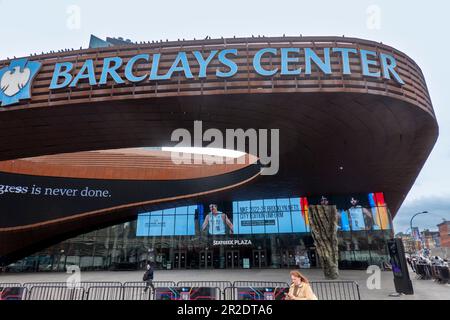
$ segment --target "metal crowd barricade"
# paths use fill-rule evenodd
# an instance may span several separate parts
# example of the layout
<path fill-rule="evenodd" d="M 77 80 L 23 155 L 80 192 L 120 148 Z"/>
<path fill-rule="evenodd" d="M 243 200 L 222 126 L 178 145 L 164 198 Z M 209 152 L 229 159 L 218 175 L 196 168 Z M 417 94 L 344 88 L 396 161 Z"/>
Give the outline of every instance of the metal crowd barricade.
<path fill-rule="evenodd" d="M 286 282 L 265 281 L 236 281 L 234 282 L 233 283 L 233 287 L 289 287 L 289 284 Z"/>
<path fill-rule="evenodd" d="M 175 287 L 177 286 L 176 282 L 172 281 L 153 281 L 152 283 L 155 288 L 158 287 Z M 136 287 L 134 286 L 139 287 L 145 288 L 146 284 L 146 282 L 144 281 L 138 281 L 134 282 L 126 282 L 123 284 L 125 288 L 127 286 Z"/>
<path fill-rule="evenodd" d="M 233 300 L 237 299 L 237 289 L 240 288 L 286 288 L 290 286 L 287 282 L 269 281 L 235 281 L 234 283 L 233 281 L 233 286 L 228 288 L 224 289 L 224 298 L 227 300 Z"/>
<path fill-rule="evenodd" d="M 0 300 L 23 300 L 27 297 L 26 296 L 27 289 L 24 287 L 19 283 L 0 283 Z"/>
<path fill-rule="evenodd" d="M 153 300 L 154 298 L 154 293 L 152 288 L 150 286 L 146 291 L 146 287 L 141 285 L 136 285 L 128 284 L 123 286 L 123 300 Z"/>
<path fill-rule="evenodd" d="M 358 283 L 354 281 L 311 281 L 310 284 L 313 291 L 315 293 L 319 300 L 361 300 L 360 292 Z M 224 288 L 224 297 L 228 300 L 236 300 L 236 289 L 244 287 L 262 288 L 266 287 L 283 288 L 289 287 L 289 284 L 284 282 L 256 281 L 235 281 L 232 287 Z"/>
<path fill-rule="evenodd" d="M 83 281 L 79 283 L 85 290 L 89 289 L 89 287 L 94 286 L 100 286 L 111 287 L 122 286 L 122 283 L 117 281 Z"/>
<path fill-rule="evenodd" d="M 227 287 L 223 289 L 223 294 L 224 300 L 235 300 L 235 295 L 236 287 L 232 286 L 231 287 Z"/>
<path fill-rule="evenodd" d="M 431 279 L 432 274 L 431 271 L 431 266 L 427 264 L 422 264 L 418 263 L 416 266 L 417 270 L 416 272 L 418 276 L 419 279 L 426 280 Z"/>
<path fill-rule="evenodd" d="M 357 282 L 353 281 L 311 281 L 310 284 L 313 291 L 319 300 L 361 300 L 359 286 Z"/>
<path fill-rule="evenodd" d="M 439 281 L 439 271 L 438 266 L 433 265 L 429 268 L 431 268 L 431 277 L 435 280 Z"/>
<path fill-rule="evenodd" d="M 123 300 L 154 300 L 154 292 L 150 286 L 146 291 L 146 282 L 142 281 L 137 282 L 125 282 L 123 285 Z M 160 287 L 176 287 L 176 283 L 173 281 L 153 281 L 152 283 L 155 288 Z"/>
<path fill-rule="evenodd" d="M 4 288 L 9 287 L 7 288 L 14 287 L 22 287 L 22 284 L 20 283 L 1 283 L 0 281 L 0 288 Z"/>
<path fill-rule="evenodd" d="M 25 283 L 23 286 L 19 283 L 0 283 L 0 287 L 18 289 L 8 291 L 7 298 L 19 300 L 21 299 L 32 300 L 150 300 L 155 299 L 155 293 L 151 287 L 146 290 L 146 282 L 141 281 L 137 282 L 125 282 L 123 285 L 119 282 L 81 282 L 73 285 L 69 285 L 65 282 L 46 282 Z M 237 298 L 236 293 L 239 288 L 286 288 L 290 286 L 287 282 L 264 281 L 236 281 L 232 283 L 228 281 L 181 281 L 177 283 L 170 281 L 153 281 L 154 288 L 191 288 L 192 292 L 196 292 L 197 296 L 192 297 L 199 299 L 207 299 L 213 297 L 214 293 L 216 299 L 234 300 Z M 311 281 L 310 284 L 314 293 L 315 293 L 319 300 L 361 300 L 358 283 L 354 281 Z M 443 282 L 447 283 L 450 277 L 448 267 L 439 267 L 434 271 L 439 273 L 438 278 Z M 204 291 L 202 293 L 202 288 L 216 290 Z"/>
<path fill-rule="evenodd" d="M 213 300 L 224 300 L 223 293 L 223 289 L 219 287 L 215 287 L 213 286 L 210 288 L 214 288 L 216 292 L 216 299 Z"/>
<path fill-rule="evenodd" d="M 89 286 L 86 296 L 86 300 L 123 300 L 123 287 L 122 285 L 118 286 L 114 286 L 112 285 L 108 286 L 104 286 L 98 285 L 100 286 Z"/>
<path fill-rule="evenodd" d="M 155 300 L 218 300 L 222 300 L 222 291 L 219 287 L 207 286 L 176 286 L 174 287 L 166 287 L 167 290 L 165 291 L 155 293 Z M 158 291 L 158 288 L 155 289 Z M 189 290 L 185 289 L 189 288 Z"/>
<path fill-rule="evenodd" d="M 439 266 L 438 269 L 439 278 L 438 278 L 440 283 L 446 284 L 450 282 L 450 271 L 449 267 L 443 266 Z"/>
<path fill-rule="evenodd" d="M 30 298 L 31 290 L 32 287 L 67 287 L 67 283 L 65 282 L 27 282 L 29 283 L 24 283 L 23 286 L 24 287 L 26 288 L 26 293 L 25 300 L 31 300 Z M 36 295 L 40 295 L 36 293 L 38 290 L 42 291 L 43 289 L 36 289 L 35 294 Z"/>
<path fill-rule="evenodd" d="M 156 287 L 172 287 L 176 286 L 176 283 L 173 281 L 153 281 L 152 283 L 156 289 Z M 145 282 L 140 282 L 143 283 L 145 286 Z"/>
<path fill-rule="evenodd" d="M 85 291 L 83 287 L 56 286 L 44 285 L 35 285 L 30 288 L 26 297 L 27 300 L 84 300 L 85 295 Z"/>
<path fill-rule="evenodd" d="M 415 267 L 416 267 L 416 274 L 418 279 L 423 279 L 425 278 L 425 274 L 424 267 L 422 264 L 417 263 Z"/>
<path fill-rule="evenodd" d="M 215 287 L 219 288 L 220 292 L 220 298 L 226 300 L 224 292 L 225 288 L 233 286 L 233 284 L 229 281 L 180 281 L 177 283 L 177 287 Z"/>
<path fill-rule="evenodd" d="M 32 288 L 30 287 L 37 286 L 44 286 L 57 287 L 55 286 L 65 287 L 67 286 L 67 282 L 27 282 L 29 283 L 25 283 L 22 285 L 28 289 L 28 290 Z"/>

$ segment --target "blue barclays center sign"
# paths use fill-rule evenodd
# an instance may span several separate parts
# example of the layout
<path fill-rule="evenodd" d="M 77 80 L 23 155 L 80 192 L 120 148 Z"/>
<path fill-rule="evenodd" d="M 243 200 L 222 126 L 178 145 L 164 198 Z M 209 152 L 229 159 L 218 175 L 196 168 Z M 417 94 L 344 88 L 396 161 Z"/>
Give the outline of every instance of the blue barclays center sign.
<path fill-rule="evenodd" d="M 86 59 L 78 71 L 72 62 L 60 62 L 55 64 L 49 89 L 53 90 L 77 87 L 80 82 L 87 82 L 92 86 L 106 85 L 111 78 L 116 84 L 139 83 L 146 81 L 158 81 L 171 80 L 174 74 L 183 76 L 187 79 L 205 79 L 211 73 L 218 78 L 231 78 L 239 71 L 239 67 L 235 60 L 238 58 L 238 50 L 234 48 L 219 50 L 212 50 L 205 54 L 199 51 L 180 51 L 170 64 L 168 72 L 162 73 L 160 69 L 161 53 L 135 55 L 126 61 L 118 56 L 104 58 L 101 73 L 95 73 L 96 61 L 92 59 Z M 255 73 L 263 77 L 311 75 L 314 66 L 325 76 L 333 74 L 331 63 L 332 54 L 340 58 L 340 74 L 351 76 L 354 71 L 351 67 L 350 59 L 358 56 L 361 66 L 361 74 L 366 77 L 395 81 L 399 85 L 406 84 L 397 71 L 397 62 L 393 55 L 384 53 L 361 49 L 340 47 L 328 48 L 322 48 L 323 52 L 321 56 L 312 48 L 264 48 L 257 51 L 253 57 L 251 67 Z M 40 69 L 41 63 L 32 61 L 27 62 L 27 59 L 16 59 L 11 62 L 9 66 L 0 70 L 0 93 L 1 107 L 14 104 L 24 99 L 30 99 L 32 82 Z M 140 64 L 147 64 L 151 67 L 143 73 L 137 74 L 135 70 Z M 263 64 L 262 59 L 274 58 L 280 60 L 280 64 Z"/>
<path fill-rule="evenodd" d="M 219 78 L 228 78 L 234 76 L 238 71 L 238 64 L 232 59 L 238 56 L 238 49 L 226 49 L 222 50 L 212 50 L 205 58 L 200 51 L 191 51 L 199 66 L 198 71 L 194 76 L 188 57 L 188 52 L 181 51 L 177 55 L 167 73 L 160 75 L 159 68 L 161 57 L 161 53 L 149 54 L 141 54 L 133 56 L 125 65 L 121 57 L 114 57 L 104 58 L 103 67 L 99 80 L 95 73 L 95 67 L 93 59 L 86 60 L 76 75 L 72 74 L 74 66 L 71 62 L 56 63 L 50 89 L 59 89 L 67 87 L 76 87 L 80 80 L 87 79 L 90 85 L 105 85 L 109 77 L 113 79 L 116 84 L 123 84 L 126 80 L 132 83 L 138 83 L 144 81 L 153 81 L 170 80 L 175 72 L 181 72 L 186 79 L 206 78 L 208 66 L 216 58 L 222 66 L 226 67 L 228 71 L 222 71 L 217 67 L 214 75 Z M 340 54 L 342 65 L 342 74 L 351 75 L 350 59 L 351 55 L 359 55 L 361 63 L 362 75 L 367 77 L 382 78 L 388 80 L 393 79 L 402 86 L 404 82 L 396 71 L 397 62 L 392 55 L 367 50 L 335 47 L 337 48 L 323 48 L 323 59 L 311 48 L 265 48 L 257 51 L 253 58 L 252 65 L 254 71 L 259 75 L 269 77 L 279 74 L 283 76 L 292 76 L 304 74 L 311 75 L 313 63 L 325 75 L 332 75 L 331 60 L 331 54 Z M 263 66 L 261 60 L 269 56 L 281 58 L 281 66 L 269 68 Z M 146 74 L 138 76 L 132 72 L 138 63 L 151 63 L 151 67 Z M 300 56 L 303 52 L 305 64 L 304 71 L 302 67 L 292 68 L 292 64 L 300 62 Z M 124 77 L 120 76 L 118 70 L 124 66 Z M 378 71 L 371 71 L 369 67 L 378 67 Z"/>

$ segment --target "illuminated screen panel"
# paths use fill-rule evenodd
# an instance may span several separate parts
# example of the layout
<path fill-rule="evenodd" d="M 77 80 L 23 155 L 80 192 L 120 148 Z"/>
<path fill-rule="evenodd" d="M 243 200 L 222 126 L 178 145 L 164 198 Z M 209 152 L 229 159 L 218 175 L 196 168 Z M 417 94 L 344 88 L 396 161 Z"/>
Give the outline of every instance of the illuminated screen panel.
<path fill-rule="evenodd" d="M 279 199 L 265 199 L 246 201 L 237 201 L 233 202 L 233 216 L 234 234 L 266 234 L 283 233 L 308 232 L 307 224 L 305 221 L 305 217 L 301 210 L 300 198 L 281 198 Z"/>
<path fill-rule="evenodd" d="M 340 196 L 330 196 L 308 197 L 307 201 L 312 205 L 324 204 L 325 203 L 329 205 L 336 205 L 338 213 L 337 215 L 338 221 L 338 231 L 353 231 L 376 230 L 387 230 L 392 228 L 391 223 L 390 214 L 384 199 L 384 194 L 380 192 L 375 193 L 359 194 Z"/>
<path fill-rule="evenodd" d="M 391 221 L 383 193 L 377 192 L 373 193 L 338 196 L 298 197 L 263 199 L 256 199 L 241 201 L 234 201 L 228 210 L 226 206 L 219 206 L 214 214 L 210 210 L 204 211 L 203 205 L 177 207 L 173 208 L 142 213 L 138 215 L 136 236 L 191 236 L 201 232 L 205 235 L 212 236 L 222 236 L 254 234 L 281 234 L 310 233 L 309 218 L 309 206 L 321 204 L 336 205 L 337 211 L 338 231 L 345 231 L 384 230 L 391 229 Z"/>
<path fill-rule="evenodd" d="M 198 206 L 185 206 L 183 207 L 179 207 L 162 210 L 147 212 L 138 215 L 137 222 L 136 236 L 184 236 L 195 235 L 195 214 Z"/>

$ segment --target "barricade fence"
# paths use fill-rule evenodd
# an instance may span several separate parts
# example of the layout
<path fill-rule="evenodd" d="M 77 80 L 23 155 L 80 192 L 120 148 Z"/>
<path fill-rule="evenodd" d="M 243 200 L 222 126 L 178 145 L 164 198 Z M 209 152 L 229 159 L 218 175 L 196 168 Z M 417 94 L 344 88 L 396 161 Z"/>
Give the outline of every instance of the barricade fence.
<path fill-rule="evenodd" d="M 415 269 L 418 279 L 425 280 L 433 279 L 433 280 L 438 282 L 442 284 L 446 284 L 450 282 L 450 271 L 448 267 L 446 266 L 438 266 L 434 265 L 424 264 L 417 263 L 415 266 Z"/>
<path fill-rule="evenodd" d="M 24 300 L 26 295 L 27 289 L 23 287 L 21 283 L 0 283 L 0 300 Z"/>
<path fill-rule="evenodd" d="M 85 295 L 85 291 L 83 287 L 54 286 L 42 285 L 36 285 L 30 287 L 27 291 L 26 300 L 84 300 Z"/>
<path fill-rule="evenodd" d="M 289 289 L 289 284 L 285 282 L 265 281 L 237 281 L 233 282 L 227 281 L 181 281 L 177 283 L 173 281 L 154 281 L 149 285 L 143 281 L 138 282 L 81 282 L 77 283 L 55 282 L 5 283 L 0 283 L 0 299 L 6 300 L 161 300 L 243 300 L 282 300 Z M 311 281 L 310 285 L 319 300 L 361 300 L 358 283 L 354 281 Z"/>
<path fill-rule="evenodd" d="M 413 262 L 413 269 L 416 274 L 417 279 L 424 280 L 428 280 L 432 279 L 441 284 L 446 284 L 450 283 L 450 269 L 448 266 L 436 265 L 431 265 L 427 263 Z"/>
<path fill-rule="evenodd" d="M 226 300 L 227 300 L 225 294 L 224 290 L 228 287 L 233 286 L 233 284 L 229 281 L 180 281 L 177 283 L 177 287 L 216 287 L 220 289 L 220 295 L 221 299 Z"/>
<path fill-rule="evenodd" d="M 92 286 L 88 288 L 86 298 L 85 300 L 123 300 L 123 296 L 124 288 L 121 284 L 120 286 Z"/>
<path fill-rule="evenodd" d="M 361 300 L 360 292 L 358 283 L 354 281 L 311 281 L 311 287 L 314 293 L 315 293 L 319 300 Z"/>

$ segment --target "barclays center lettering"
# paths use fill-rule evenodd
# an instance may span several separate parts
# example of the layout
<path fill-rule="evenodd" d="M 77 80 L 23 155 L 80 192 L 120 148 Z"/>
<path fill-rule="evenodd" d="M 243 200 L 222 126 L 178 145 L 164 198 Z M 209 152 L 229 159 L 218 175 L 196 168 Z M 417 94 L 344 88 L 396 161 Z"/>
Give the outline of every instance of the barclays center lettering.
<path fill-rule="evenodd" d="M 110 77 L 116 84 L 133 83 L 139 83 L 145 81 L 160 81 L 173 79 L 174 73 L 180 73 L 187 79 L 204 79 L 211 73 L 218 78 L 227 78 L 232 77 L 239 71 L 239 66 L 235 60 L 240 57 L 237 49 L 224 49 L 222 50 L 214 50 L 204 53 L 197 51 L 180 51 L 172 61 L 170 69 L 164 75 L 160 71 L 160 62 L 164 59 L 164 55 L 160 53 L 148 54 L 139 54 L 132 57 L 127 61 L 118 56 L 104 58 L 101 74 L 97 75 L 95 71 L 95 63 L 93 59 L 87 59 L 79 70 L 75 72 L 74 64 L 70 62 L 56 63 L 49 89 L 60 89 L 68 87 L 76 87 L 81 80 L 87 80 L 91 86 L 100 85 L 106 85 Z M 392 80 L 401 85 L 405 84 L 396 69 L 397 62 L 393 55 L 386 53 L 379 53 L 369 50 L 339 47 L 332 48 L 328 47 L 322 49 L 320 54 L 312 48 L 264 48 L 257 51 L 251 59 L 252 68 L 254 72 L 262 76 L 269 77 L 277 75 L 290 76 L 311 75 L 313 66 L 326 76 L 337 72 L 344 75 L 351 75 L 353 71 L 349 60 L 354 57 L 359 57 L 361 64 L 360 71 L 364 77 L 380 78 L 386 80 Z M 333 70 L 331 63 L 332 54 L 339 57 L 341 70 Z M 280 59 L 280 65 L 263 63 L 263 58 Z M 136 69 L 141 64 L 150 65 L 145 72 L 137 74 Z M 123 76 L 118 73 L 120 68 L 124 68 Z"/>

